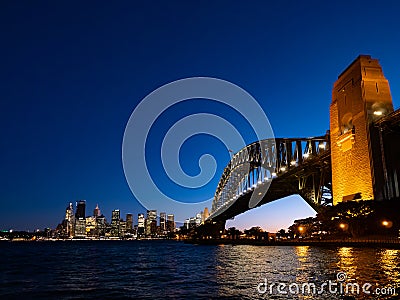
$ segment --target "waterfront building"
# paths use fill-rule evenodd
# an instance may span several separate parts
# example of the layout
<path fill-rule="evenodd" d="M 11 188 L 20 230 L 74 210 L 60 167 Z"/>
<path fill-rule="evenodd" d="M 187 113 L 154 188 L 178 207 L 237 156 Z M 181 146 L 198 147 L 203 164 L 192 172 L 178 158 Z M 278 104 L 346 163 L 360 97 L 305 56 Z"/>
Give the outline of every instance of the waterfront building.
<path fill-rule="evenodd" d="M 65 232 L 64 236 L 68 238 L 72 238 L 74 235 L 74 214 L 73 203 L 72 205 L 71 201 L 66 209 L 64 226 L 64 230 Z"/>
<path fill-rule="evenodd" d="M 85 218 L 79 217 L 77 218 L 75 218 L 75 228 L 74 237 L 77 238 L 85 238 L 86 236 L 86 222 Z"/>
<path fill-rule="evenodd" d="M 84 200 L 79 200 L 76 205 L 75 222 L 75 228 L 74 237 L 79 238 L 85 238 L 86 236 L 86 222 L 85 217 L 86 201 Z"/>
<path fill-rule="evenodd" d="M 126 234 L 126 221 L 124 221 L 121 217 L 120 221 L 119 236 L 120 237 L 124 237 Z"/>
<path fill-rule="evenodd" d="M 139 213 L 138 216 L 137 234 L 138 237 L 140 237 L 144 235 L 145 233 L 145 219 L 143 214 Z"/>
<path fill-rule="evenodd" d="M 99 217 L 101 214 L 101 212 L 98 206 L 98 204 L 96 204 L 96 208 L 94 209 L 93 216 L 95 217 Z"/>
<path fill-rule="evenodd" d="M 114 237 L 119 237 L 120 235 L 120 210 L 118 209 L 112 211 L 111 224 L 111 236 Z"/>
<path fill-rule="evenodd" d="M 106 235 L 107 223 L 106 219 L 104 215 L 99 215 L 101 216 L 96 217 L 96 221 L 97 235 L 100 237 L 104 237 Z"/>
<path fill-rule="evenodd" d="M 127 213 L 129 214 L 126 214 L 126 233 L 131 234 L 133 233 L 133 215 L 131 213 Z"/>
<path fill-rule="evenodd" d="M 176 225 L 174 221 L 174 215 L 172 214 L 168 214 L 167 217 L 167 231 L 170 232 L 175 232 Z"/>
<path fill-rule="evenodd" d="M 85 218 L 86 224 L 86 235 L 89 237 L 96 237 L 98 236 L 96 222 L 96 217 L 92 216 L 89 216 Z"/>
<path fill-rule="evenodd" d="M 78 218 L 84 218 L 86 217 L 85 212 L 86 206 L 86 202 L 85 200 L 81 200 L 76 203 L 76 212 L 75 217 Z"/>
<path fill-rule="evenodd" d="M 155 210 L 147 210 L 146 227 L 146 233 L 145 231 L 146 236 L 153 236 L 156 234 L 157 222 L 157 211 Z"/>
<path fill-rule="evenodd" d="M 160 212 L 160 233 L 162 234 L 166 234 L 167 229 L 166 224 L 166 213 L 164 212 Z"/>

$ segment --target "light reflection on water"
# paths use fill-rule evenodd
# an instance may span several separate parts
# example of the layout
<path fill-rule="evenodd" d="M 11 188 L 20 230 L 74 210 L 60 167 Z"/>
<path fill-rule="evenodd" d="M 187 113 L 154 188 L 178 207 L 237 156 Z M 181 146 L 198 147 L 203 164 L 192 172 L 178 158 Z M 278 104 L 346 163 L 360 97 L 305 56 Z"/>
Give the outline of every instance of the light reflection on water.
<path fill-rule="evenodd" d="M 341 296 L 325 294 L 316 296 L 306 295 L 259 295 L 256 287 L 266 279 L 268 283 L 302 284 L 307 282 L 314 283 L 318 286 L 329 280 L 336 280 L 337 272 L 346 272 L 349 282 L 370 283 L 375 287 L 395 286 L 400 292 L 400 250 L 372 248 L 293 246 L 251 246 L 247 245 L 203 246 L 164 241 L 131 241 L 133 242 L 31 243 L 10 243 L 0 244 L 0 291 L 0 299 L 17 298 L 63 299 L 90 298 L 94 299 L 113 298 L 124 298 L 157 299 L 163 297 L 170 299 L 342 299 Z M 355 299 L 389 299 L 389 297 L 376 297 L 361 295 Z"/>

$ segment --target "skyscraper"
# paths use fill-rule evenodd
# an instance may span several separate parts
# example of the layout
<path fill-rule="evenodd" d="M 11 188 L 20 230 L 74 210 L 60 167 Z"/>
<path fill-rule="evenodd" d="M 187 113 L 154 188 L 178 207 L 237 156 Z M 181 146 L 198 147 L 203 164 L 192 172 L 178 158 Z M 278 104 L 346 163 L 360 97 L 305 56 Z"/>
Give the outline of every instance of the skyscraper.
<path fill-rule="evenodd" d="M 69 238 L 74 236 L 74 217 L 73 204 L 71 203 L 68 204 L 70 205 L 66 208 L 65 221 L 65 235 L 68 239 Z"/>
<path fill-rule="evenodd" d="M 131 234 L 133 231 L 133 215 L 129 213 L 127 214 L 126 215 L 126 233 L 127 233 Z"/>
<path fill-rule="evenodd" d="M 76 207 L 76 212 L 75 217 L 78 218 L 85 218 L 86 216 L 85 214 L 86 202 L 85 200 L 81 200 L 77 202 Z"/>
<path fill-rule="evenodd" d="M 86 236 L 86 225 L 85 214 L 86 202 L 85 200 L 81 200 L 79 201 L 78 201 L 76 206 L 75 221 L 75 232 L 74 237 L 79 238 L 85 238 Z"/>
<path fill-rule="evenodd" d="M 147 210 L 146 229 L 146 236 L 153 236 L 156 234 L 157 222 L 157 211 L 155 210 Z"/>
<path fill-rule="evenodd" d="M 175 228 L 174 215 L 172 214 L 168 214 L 167 217 L 167 231 L 170 232 L 175 232 Z"/>
<path fill-rule="evenodd" d="M 145 233 L 145 219 L 143 214 L 139 213 L 138 216 L 138 227 L 137 236 L 140 237 L 144 235 Z"/>
<path fill-rule="evenodd" d="M 167 229 L 166 226 L 166 214 L 165 212 L 161 212 L 160 215 L 160 230 L 161 234 L 165 234 Z"/>
<path fill-rule="evenodd" d="M 119 237 L 120 231 L 120 210 L 118 209 L 112 211 L 111 226 L 111 236 L 114 237 Z"/>
<path fill-rule="evenodd" d="M 96 208 L 94 209 L 93 216 L 95 217 L 99 217 L 101 214 L 101 212 L 98 206 L 98 204 L 96 204 Z"/>

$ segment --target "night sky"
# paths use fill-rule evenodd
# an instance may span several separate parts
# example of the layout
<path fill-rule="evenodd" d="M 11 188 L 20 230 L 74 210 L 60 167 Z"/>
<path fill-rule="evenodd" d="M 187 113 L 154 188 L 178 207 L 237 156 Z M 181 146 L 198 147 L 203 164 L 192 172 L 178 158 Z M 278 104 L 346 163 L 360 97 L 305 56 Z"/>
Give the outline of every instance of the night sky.
<path fill-rule="evenodd" d="M 91 214 L 97 203 L 109 220 L 112 209 L 120 209 L 123 215 L 145 211 L 132 194 L 125 179 L 121 160 L 122 140 L 126 124 L 136 105 L 147 95 L 164 84 L 187 77 L 203 76 L 221 78 L 242 87 L 256 99 L 266 112 L 276 137 L 300 137 L 324 135 L 329 126 L 329 110 L 332 86 L 338 75 L 360 54 L 369 54 L 379 59 L 390 85 L 395 109 L 400 105 L 400 4 L 396 1 L 253 1 L 249 4 L 237 1 L 67 1 L 10 1 L 0 1 L 0 120 L 1 136 L 0 159 L 0 229 L 31 229 L 56 226 L 63 218 L 67 204 L 85 198 L 87 202 L 87 213 Z M 165 184 L 164 189 L 171 197 L 191 199 L 213 196 L 219 177 L 229 158 L 229 152 L 216 140 L 207 136 L 198 136 L 186 141 L 179 154 L 183 170 L 192 175 L 199 173 L 198 158 L 205 153 L 211 153 L 218 163 L 217 175 L 204 189 L 181 193 Z M 292 196 L 242 215 L 229 223 L 241 228 L 258 225 L 268 230 L 276 230 L 290 225 L 294 219 L 313 215 L 314 211 L 298 196 Z M 155 147 L 165 132 L 163 128 L 196 111 L 217 113 L 236 123 L 239 132 L 244 124 L 227 109 L 204 100 L 201 105 L 194 101 L 166 112 L 151 131 Z M 151 166 L 156 179 L 165 177 L 163 171 Z M 152 149 L 153 163 L 159 161 L 160 149 Z"/>

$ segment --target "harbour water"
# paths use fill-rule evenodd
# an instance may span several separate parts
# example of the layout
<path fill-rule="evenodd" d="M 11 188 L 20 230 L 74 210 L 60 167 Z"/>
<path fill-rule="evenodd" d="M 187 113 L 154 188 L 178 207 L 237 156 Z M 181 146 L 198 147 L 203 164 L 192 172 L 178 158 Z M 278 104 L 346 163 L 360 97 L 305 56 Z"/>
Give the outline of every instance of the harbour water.
<path fill-rule="evenodd" d="M 323 247 L 303 246 L 284 246 L 216 245 L 212 246 L 185 244 L 179 241 L 94 241 L 42 242 L 0 242 L 0 299 L 118 299 L 125 298 L 148 299 L 338 299 L 345 299 L 339 288 L 334 294 L 327 289 L 329 282 L 339 284 L 338 275 L 344 284 L 351 283 L 360 285 L 360 292 L 352 295 L 355 299 L 400 299 L 391 293 L 400 291 L 400 251 L 380 248 Z M 305 283 L 313 283 L 320 294 L 302 293 L 301 285 Z M 369 287 L 364 294 L 362 290 L 363 286 Z M 278 284 L 284 293 L 277 292 Z M 376 295 L 377 292 L 391 295 Z M 298 285 L 300 292 L 295 292 Z M 338 286 L 331 286 L 331 290 Z"/>

